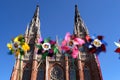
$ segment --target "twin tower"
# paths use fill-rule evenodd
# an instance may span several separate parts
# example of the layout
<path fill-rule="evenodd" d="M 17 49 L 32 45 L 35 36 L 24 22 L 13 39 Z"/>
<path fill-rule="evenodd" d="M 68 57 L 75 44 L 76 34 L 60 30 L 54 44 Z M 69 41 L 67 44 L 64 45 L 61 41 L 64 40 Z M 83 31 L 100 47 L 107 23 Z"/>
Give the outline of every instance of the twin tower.
<path fill-rule="evenodd" d="M 38 54 L 35 54 L 36 47 L 35 46 L 37 38 L 38 40 L 41 36 L 40 27 L 39 10 L 39 6 L 37 5 L 34 15 L 29 25 L 26 30 L 24 35 L 25 37 L 25 41 L 29 44 L 30 48 L 30 51 L 27 52 L 21 62 L 22 66 L 21 73 L 18 71 L 20 71 L 19 64 L 21 59 L 17 58 L 13 68 L 12 73 L 10 79 L 11 80 L 103 80 L 102 77 L 101 71 L 100 69 L 100 65 L 97 58 L 96 59 L 96 55 L 88 53 L 85 47 L 83 45 L 84 51 L 80 52 L 80 53 L 77 59 L 73 60 L 75 61 L 73 62 L 72 58 L 63 55 L 59 52 L 54 58 L 46 57 L 46 59 L 42 60 L 41 61 L 42 56 Z M 85 40 L 85 36 L 90 34 L 88 32 L 88 31 L 81 18 L 78 9 L 77 5 L 75 5 L 75 10 L 74 23 L 74 27 L 73 34 L 75 34 L 79 37 Z M 19 76 L 21 74 L 21 79 Z"/>

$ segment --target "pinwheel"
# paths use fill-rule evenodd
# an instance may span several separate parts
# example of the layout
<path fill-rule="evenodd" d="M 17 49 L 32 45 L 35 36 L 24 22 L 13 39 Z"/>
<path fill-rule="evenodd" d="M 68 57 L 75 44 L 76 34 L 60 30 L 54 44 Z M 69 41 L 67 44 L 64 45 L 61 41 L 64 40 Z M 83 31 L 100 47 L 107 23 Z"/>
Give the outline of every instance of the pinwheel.
<path fill-rule="evenodd" d="M 20 36 L 15 37 L 11 42 L 7 44 L 7 46 L 10 51 L 9 53 L 11 54 L 15 54 L 16 57 L 20 56 L 20 57 L 19 69 L 20 67 L 19 71 L 20 69 L 19 76 L 19 80 L 21 80 L 21 66 L 22 56 L 24 56 L 27 51 L 31 49 L 30 48 L 28 44 L 26 43 L 23 35 L 18 35 Z"/>
<path fill-rule="evenodd" d="M 23 36 L 21 35 L 18 36 L 11 41 L 11 42 L 7 44 L 7 46 L 10 51 L 9 53 L 11 54 L 15 54 L 17 58 L 18 55 L 22 55 L 21 56 L 25 54 L 30 48 L 29 46 L 25 41 Z"/>
<path fill-rule="evenodd" d="M 120 42 L 114 42 L 114 43 L 117 47 L 115 50 L 116 53 L 119 53 L 119 60 L 120 58 Z"/>
<path fill-rule="evenodd" d="M 68 32 L 67 34 L 66 32 L 65 38 L 62 42 L 61 49 L 62 49 L 64 53 L 70 54 L 73 58 L 77 58 L 79 51 L 78 47 L 83 45 L 85 42 L 85 41 L 80 38 L 79 39 L 76 35 L 72 35 Z"/>
<path fill-rule="evenodd" d="M 94 37 L 91 38 L 90 36 L 86 36 L 87 44 L 86 42 L 88 49 L 89 52 L 94 54 L 94 53 L 98 55 L 99 53 L 103 51 L 104 53 L 106 50 L 106 45 L 107 45 L 105 41 L 103 40 L 103 36 L 99 35 L 100 36 Z"/>
<path fill-rule="evenodd" d="M 56 45 L 56 42 L 52 40 L 49 38 L 42 40 L 41 38 L 38 45 L 37 43 L 36 46 L 38 48 L 38 52 L 37 53 L 42 55 L 42 58 L 45 59 L 47 57 L 45 56 L 53 57 L 57 52 L 58 54 L 58 49 Z"/>

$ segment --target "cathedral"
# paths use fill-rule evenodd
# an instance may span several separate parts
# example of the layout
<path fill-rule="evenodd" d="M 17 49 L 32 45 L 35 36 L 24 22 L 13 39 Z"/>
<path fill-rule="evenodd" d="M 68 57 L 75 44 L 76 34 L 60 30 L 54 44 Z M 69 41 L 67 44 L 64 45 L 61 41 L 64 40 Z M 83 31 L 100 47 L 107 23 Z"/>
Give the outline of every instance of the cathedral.
<path fill-rule="evenodd" d="M 84 46 L 81 47 L 85 50 L 79 53 L 77 58 L 73 60 L 71 57 L 63 55 L 62 52 L 58 52 L 54 58 L 46 57 L 46 59 L 42 59 L 41 60 L 42 56 L 38 54 L 35 54 L 35 50 L 37 50 L 35 46 L 35 45 L 37 41 L 41 36 L 40 25 L 39 11 L 39 7 L 37 4 L 35 12 L 29 25 L 28 25 L 24 34 L 25 40 L 25 42 L 29 44 L 30 48 L 30 50 L 24 56 L 22 59 L 21 63 L 22 65 L 21 73 L 19 75 L 20 68 L 19 67 L 20 59 L 19 57 L 17 58 L 13 68 L 12 73 L 10 79 L 11 80 L 103 80 L 101 71 L 99 62 L 95 54 L 89 54 L 86 47 Z M 89 35 L 88 29 L 86 27 L 83 21 L 80 16 L 77 5 L 75 5 L 75 10 L 74 23 L 74 27 L 73 34 L 74 34 L 83 39 L 86 41 L 85 36 L 88 35 Z M 20 75 L 21 74 L 21 77 Z"/>

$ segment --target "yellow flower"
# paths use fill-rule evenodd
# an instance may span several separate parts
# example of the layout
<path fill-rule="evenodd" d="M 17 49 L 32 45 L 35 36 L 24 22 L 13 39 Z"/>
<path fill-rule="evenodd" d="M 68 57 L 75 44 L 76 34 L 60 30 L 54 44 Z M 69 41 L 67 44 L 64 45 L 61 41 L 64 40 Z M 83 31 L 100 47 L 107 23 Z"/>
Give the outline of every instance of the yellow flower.
<path fill-rule="evenodd" d="M 28 44 L 26 43 L 25 42 L 22 46 L 23 51 L 25 52 L 29 50 L 30 50 L 30 48 Z"/>
<path fill-rule="evenodd" d="M 8 43 L 7 46 L 10 51 L 12 48 L 12 44 L 10 43 Z"/>

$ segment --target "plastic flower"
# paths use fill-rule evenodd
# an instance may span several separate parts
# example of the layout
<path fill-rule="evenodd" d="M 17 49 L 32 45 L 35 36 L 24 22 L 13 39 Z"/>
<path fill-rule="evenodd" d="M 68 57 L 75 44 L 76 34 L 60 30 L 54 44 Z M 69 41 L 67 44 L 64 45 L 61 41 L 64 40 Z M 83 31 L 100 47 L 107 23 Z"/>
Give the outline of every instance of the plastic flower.
<path fill-rule="evenodd" d="M 61 48 L 65 53 L 72 54 L 70 55 L 74 58 L 77 58 L 79 50 L 78 51 L 78 47 L 83 45 L 85 42 L 85 41 L 80 38 L 79 38 L 74 35 L 72 35 L 68 32 L 67 34 L 66 32 L 65 38 L 62 42 Z"/>
<path fill-rule="evenodd" d="M 20 53 L 20 55 L 24 55 L 29 49 L 30 51 L 30 49 L 29 45 L 25 42 L 24 37 L 22 35 L 18 35 L 20 36 L 15 37 L 11 42 L 7 44 L 7 46 L 10 51 L 9 53 L 11 54 L 15 54 L 17 57 Z"/>
<path fill-rule="evenodd" d="M 88 49 L 88 50 L 90 53 L 94 53 L 98 55 L 99 53 L 103 51 L 104 53 L 106 50 L 106 43 L 103 39 L 103 36 L 102 36 L 98 35 L 100 36 L 94 37 L 91 38 L 90 36 L 86 36 L 87 44 L 86 42 Z"/>
<path fill-rule="evenodd" d="M 49 38 L 43 40 L 41 39 L 40 39 L 38 44 L 36 44 L 37 49 L 38 47 L 38 52 L 36 53 L 41 54 L 42 54 L 42 57 L 43 59 L 47 57 L 45 56 L 53 57 L 57 52 L 58 54 L 58 49 L 56 45 L 56 42 L 52 40 Z"/>

